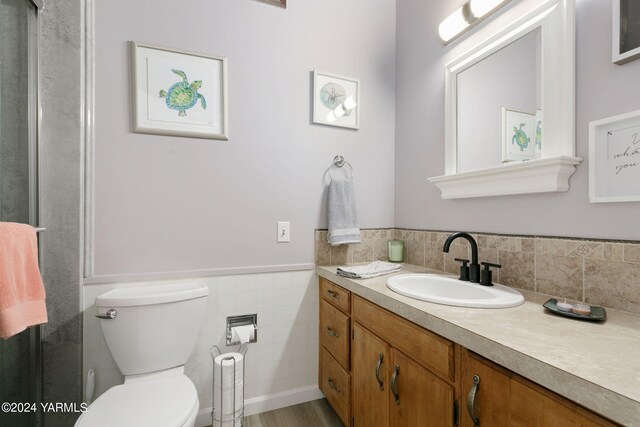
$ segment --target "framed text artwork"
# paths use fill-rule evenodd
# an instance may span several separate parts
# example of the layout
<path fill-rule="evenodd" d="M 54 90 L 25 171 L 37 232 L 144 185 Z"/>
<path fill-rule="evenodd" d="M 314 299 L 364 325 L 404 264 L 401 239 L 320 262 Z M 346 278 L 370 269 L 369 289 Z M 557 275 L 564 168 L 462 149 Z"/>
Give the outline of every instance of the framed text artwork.
<path fill-rule="evenodd" d="M 227 59 L 211 55 L 131 42 L 132 57 L 133 121 L 134 132 L 156 134 L 227 140 L 229 132 L 228 127 Z"/>
<path fill-rule="evenodd" d="M 633 112 L 592 122 L 589 125 L 589 194 L 591 203 L 606 202 L 627 202 L 640 201 L 640 110 Z"/>

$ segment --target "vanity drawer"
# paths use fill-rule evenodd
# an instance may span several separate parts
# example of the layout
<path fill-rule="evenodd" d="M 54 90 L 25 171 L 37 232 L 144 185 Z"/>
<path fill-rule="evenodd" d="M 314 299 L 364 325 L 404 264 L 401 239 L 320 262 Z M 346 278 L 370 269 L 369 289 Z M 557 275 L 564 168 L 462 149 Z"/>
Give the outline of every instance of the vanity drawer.
<path fill-rule="evenodd" d="M 361 324 L 387 342 L 393 347 L 397 348 L 442 378 L 451 382 L 455 382 L 454 367 L 454 344 L 450 341 L 418 326 L 358 296 L 354 296 L 353 303 L 353 320 Z"/>
<path fill-rule="evenodd" d="M 349 317 L 338 310 L 324 300 L 321 303 L 320 335 L 322 345 L 326 348 L 345 369 L 349 370 L 350 321 Z"/>
<path fill-rule="evenodd" d="M 350 420 L 350 407 L 351 385 L 351 377 L 330 354 L 324 347 L 321 354 L 321 381 L 320 386 L 327 399 L 342 421 L 345 426 L 351 425 Z"/>
<path fill-rule="evenodd" d="M 330 303 L 345 313 L 349 315 L 351 307 L 351 293 L 344 289 L 323 278 L 320 278 L 320 290 L 322 298 Z"/>

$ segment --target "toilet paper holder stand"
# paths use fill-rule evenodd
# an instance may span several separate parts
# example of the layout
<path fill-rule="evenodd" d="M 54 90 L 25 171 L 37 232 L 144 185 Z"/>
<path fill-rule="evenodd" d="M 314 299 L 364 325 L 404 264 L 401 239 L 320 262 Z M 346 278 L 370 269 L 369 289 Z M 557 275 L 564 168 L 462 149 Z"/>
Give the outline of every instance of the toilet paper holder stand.
<path fill-rule="evenodd" d="M 230 316 L 226 319 L 226 346 L 238 345 L 242 343 L 239 341 L 232 341 L 232 328 L 236 327 L 249 325 L 253 325 L 254 329 L 254 335 L 252 339 L 250 339 L 249 343 L 253 343 L 257 342 L 257 314 L 252 314 L 248 315 Z"/>
<path fill-rule="evenodd" d="M 235 427 L 239 421 L 241 427 L 244 423 L 244 401 L 242 403 L 240 408 L 236 408 L 236 388 L 233 387 L 233 413 L 234 418 L 225 420 L 222 413 L 216 414 L 216 391 L 215 382 L 216 370 L 214 361 L 213 366 L 212 393 L 212 409 L 211 413 L 212 427 L 229 425 Z M 238 361 L 232 356 L 225 357 L 221 364 L 219 373 L 220 377 L 220 390 L 218 390 L 221 397 L 225 387 L 223 373 L 223 369 L 224 361 L 229 360 L 233 360 L 233 377 L 234 381 L 233 385 L 235 386 L 236 374 Z M 248 348 L 248 343 L 243 343 L 237 351 L 242 355 L 242 371 L 243 375 L 242 386 L 242 398 L 244 399 L 244 378 L 246 355 Z M 213 362 L 216 357 L 223 354 L 218 345 L 211 346 L 210 352 Z M 220 400 L 222 407 L 222 396 Z"/>

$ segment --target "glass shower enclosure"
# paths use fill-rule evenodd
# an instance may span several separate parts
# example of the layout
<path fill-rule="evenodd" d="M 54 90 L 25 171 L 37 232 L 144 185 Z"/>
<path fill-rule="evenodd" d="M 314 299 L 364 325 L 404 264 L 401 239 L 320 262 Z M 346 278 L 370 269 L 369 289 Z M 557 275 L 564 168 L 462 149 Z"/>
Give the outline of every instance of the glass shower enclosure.
<path fill-rule="evenodd" d="M 44 5 L 41 0 L 0 0 L 0 221 L 26 223 L 38 226 L 38 16 Z M 0 339 L 0 402 L 21 403 L 31 402 L 40 405 L 42 380 L 40 346 L 40 327 L 34 327 L 6 340 Z M 41 425 L 39 412 L 8 413 L 0 412 L 0 426 L 27 427 Z"/>

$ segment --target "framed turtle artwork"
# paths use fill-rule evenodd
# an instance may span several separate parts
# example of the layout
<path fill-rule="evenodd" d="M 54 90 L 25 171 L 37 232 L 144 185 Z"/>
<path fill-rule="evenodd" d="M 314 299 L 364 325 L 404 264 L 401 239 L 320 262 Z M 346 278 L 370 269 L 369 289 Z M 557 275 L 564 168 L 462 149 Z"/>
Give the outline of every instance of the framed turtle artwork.
<path fill-rule="evenodd" d="M 502 163 L 536 159 L 536 114 L 502 107 Z"/>
<path fill-rule="evenodd" d="M 229 131 L 228 122 L 227 59 L 207 54 L 131 42 L 132 60 L 133 114 L 133 132 L 141 133 L 224 140 L 228 140 Z"/>

